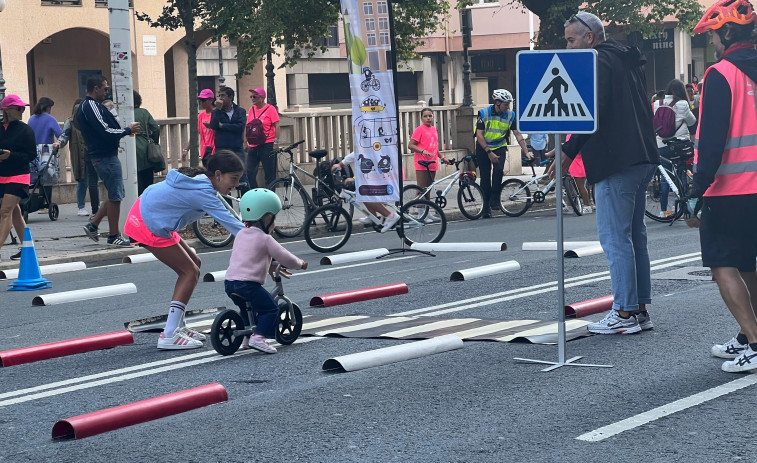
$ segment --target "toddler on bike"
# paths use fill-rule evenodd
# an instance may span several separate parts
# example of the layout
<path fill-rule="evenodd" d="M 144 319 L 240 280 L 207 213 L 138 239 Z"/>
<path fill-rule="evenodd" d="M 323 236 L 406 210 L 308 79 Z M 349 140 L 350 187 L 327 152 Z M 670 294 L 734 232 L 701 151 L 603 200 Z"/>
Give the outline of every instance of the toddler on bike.
<path fill-rule="evenodd" d="M 228 269 L 225 278 L 225 290 L 227 295 L 237 294 L 251 304 L 257 322 L 254 334 L 251 338 L 245 337 L 242 346 L 273 354 L 277 352 L 276 348 L 267 343 L 267 339 L 275 336 L 278 312 L 278 307 L 270 293 L 262 286 L 266 280 L 266 271 L 271 275 L 275 268 L 274 259 L 282 265 L 281 276 L 289 278 L 290 273 L 285 271 L 283 267 L 297 269 L 307 269 L 307 263 L 295 256 L 278 243 L 270 234 L 274 227 L 275 216 L 282 208 L 282 204 L 278 196 L 272 191 L 261 188 L 256 188 L 245 193 L 240 201 L 240 216 L 246 227 L 236 234 Z M 253 321 L 248 319 L 247 310 L 241 310 L 241 315 L 247 329 L 252 325 Z"/>

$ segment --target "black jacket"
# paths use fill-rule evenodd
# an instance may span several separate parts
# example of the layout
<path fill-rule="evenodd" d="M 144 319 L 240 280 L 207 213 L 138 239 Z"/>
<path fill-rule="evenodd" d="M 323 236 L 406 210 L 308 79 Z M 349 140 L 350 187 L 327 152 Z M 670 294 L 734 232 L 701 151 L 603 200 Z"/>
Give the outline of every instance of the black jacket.
<path fill-rule="evenodd" d="M 34 160 L 37 156 L 35 135 L 33 130 L 25 123 L 21 121 L 14 121 L 9 123 L 7 129 L 0 123 L 0 149 L 11 151 L 10 157 L 0 163 L 0 176 L 7 177 L 26 174 L 30 174 L 30 162 Z"/>
<path fill-rule="evenodd" d="M 122 129 L 114 116 L 102 104 L 87 96 L 79 107 L 75 120 L 86 144 L 88 156 L 92 159 L 117 156 L 120 139 L 132 133 L 130 128 Z"/>
<path fill-rule="evenodd" d="M 637 48 L 623 45 L 612 38 L 594 47 L 598 54 L 598 130 L 593 134 L 575 135 L 563 145 L 563 150 L 572 159 L 580 152 L 583 157 L 588 183 L 596 183 L 633 165 L 644 163 L 660 164 L 653 124 L 653 115 L 651 105 L 646 95 L 646 81 L 643 67 L 646 61 Z"/>
<path fill-rule="evenodd" d="M 233 112 L 231 120 L 223 109 L 214 109 L 211 114 L 210 128 L 215 131 L 215 149 L 228 149 L 238 151 L 243 149 L 243 136 L 245 131 L 247 114 L 244 109 L 235 104 L 231 104 Z M 219 128 L 219 123 L 223 124 Z"/>

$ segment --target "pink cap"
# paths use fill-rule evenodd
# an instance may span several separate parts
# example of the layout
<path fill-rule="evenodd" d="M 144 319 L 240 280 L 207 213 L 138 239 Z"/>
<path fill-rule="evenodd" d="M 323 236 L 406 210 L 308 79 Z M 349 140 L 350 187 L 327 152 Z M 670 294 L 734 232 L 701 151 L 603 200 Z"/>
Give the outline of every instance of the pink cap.
<path fill-rule="evenodd" d="M 210 89 L 203 89 L 198 96 L 199 99 L 214 99 L 215 97 L 214 92 Z"/>
<path fill-rule="evenodd" d="M 265 90 L 261 88 L 256 88 L 254 89 L 250 89 L 249 91 L 257 94 L 264 98 L 265 98 L 266 94 Z"/>
<path fill-rule="evenodd" d="M 17 106 L 15 107 L 24 106 L 29 106 L 29 104 L 22 101 L 20 97 L 14 94 L 10 94 L 3 98 L 0 106 L 4 109 L 10 107 Z"/>

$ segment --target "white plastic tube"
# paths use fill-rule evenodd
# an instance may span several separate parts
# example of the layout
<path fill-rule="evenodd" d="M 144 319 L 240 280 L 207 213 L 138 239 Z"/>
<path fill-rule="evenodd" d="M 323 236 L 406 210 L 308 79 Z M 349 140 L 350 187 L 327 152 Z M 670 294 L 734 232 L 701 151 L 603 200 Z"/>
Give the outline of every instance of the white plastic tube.
<path fill-rule="evenodd" d="M 578 258 L 593 255 L 600 254 L 604 252 L 602 246 L 598 244 L 590 246 L 577 247 L 569 249 L 564 253 L 564 257 L 569 258 Z"/>
<path fill-rule="evenodd" d="M 159 260 L 152 254 L 150 252 L 134 255 L 129 255 L 122 258 L 122 263 L 133 263 L 131 264 L 150 262 Z M 190 248 L 196 255 L 197 251 L 193 248 Z"/>
<path fill-rule="evenodd" d="M 527 251 L 557 251 L 557 242 L 524 242 L 522 246 L 522 250 Z M 566 241 L 563 245 L 564 249 L 574 249 L 580 247 L 599 245 L 599 241 Z"/>
<path fill-rule="evenodd" d="M 53 264 L 40 266 L 40 271 L 42 275 L 46 275 L 86 269 L 86 264 L 83 262 L 69 262 L 67 263 Z M 0 270 L 0 278 L 9 279 L 14 279 L 18 278 L 19 269 L 8 269 L 6 270 Z"/>
<path fill-rule="evenodd" d="M 32 302 L 33 306 L 45 306 L 107 297 L 123 295 L 137 292 L 136 286 L 132 283 L 121 284 L 78 290 L 57 293 L 45 294 L 34 297 Z"/>
<path fill-rule="evenodd" d="M 210 272 L 205 274 L 203 278 L 203 282 L 218 282 L 223 281 L 225 280 L 226 270 L 221 270 L 223 271 Z"/>
<path fill-rule="evenodd" d="M 377 257 L 385 255 L 389 253 L 388 249 L 384 248 L 376 249 L 355 252 L 323 257 L 320 261 L 320 265 L 334 265 L 356 261 L 373 259 Z"/>
<path fill-rule="evenodd" d="M 512 260 L 499 263 L 483 266 L 460 270 L 453 272 L 450 277 L 450 281 L 464 281 L 496 274 L 520 270 L 522 266 L 516 261 Z"/>
<path fill-rule="evenodd" d="M 508 250 L 506 243 L 500 242 L 485 242 L 481 243 L 413 243 L 410 249 L 430 252 L 443 251 L 452 252 L 456 251 L 469 252 L 495 252 Z"/>
<path fill-rule="evenodd" d="M 325 361 L 322 367 L 323 370 L 342 370 L 348 372 L 374 367 L 458 349 L 463 347 L 463 341 L 457 336 L 451 334 L 425 340 L 397 345 L 389 347 L 332 358 Z"/>

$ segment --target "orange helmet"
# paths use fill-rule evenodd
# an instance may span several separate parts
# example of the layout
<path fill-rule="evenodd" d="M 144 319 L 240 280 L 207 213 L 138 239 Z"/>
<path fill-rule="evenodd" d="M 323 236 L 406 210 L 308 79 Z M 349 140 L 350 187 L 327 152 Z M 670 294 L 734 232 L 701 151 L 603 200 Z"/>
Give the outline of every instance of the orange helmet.
<path fill-rule="evenodd" d="M 752 6 L 748 0 L 719 0 L 708 8 L 702 18 L 695 27 L 693 31 L 696 33 L 703 33 L 712 30 L 716 30 L 722 27 L 726 23 L 731 22 L 736 24 L 745 25 L 750 24 L 755 22 L 757 17 Z M 738 10 L 741 9 L 743 13 Z"/>

